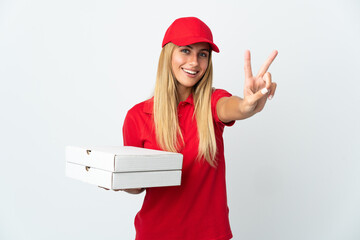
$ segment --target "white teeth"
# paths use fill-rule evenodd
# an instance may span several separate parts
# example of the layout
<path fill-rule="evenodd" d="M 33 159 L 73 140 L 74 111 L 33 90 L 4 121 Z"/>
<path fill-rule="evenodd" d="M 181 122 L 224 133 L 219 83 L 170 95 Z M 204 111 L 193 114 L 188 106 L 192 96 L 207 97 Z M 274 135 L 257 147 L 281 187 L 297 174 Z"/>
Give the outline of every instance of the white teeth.
<path fill-rule="evenodd" d="M 188 69 L 183 69 L 185 72 L 190 74 L 194 75 L 198 72 L 195 71 L 187 70 Z"/>

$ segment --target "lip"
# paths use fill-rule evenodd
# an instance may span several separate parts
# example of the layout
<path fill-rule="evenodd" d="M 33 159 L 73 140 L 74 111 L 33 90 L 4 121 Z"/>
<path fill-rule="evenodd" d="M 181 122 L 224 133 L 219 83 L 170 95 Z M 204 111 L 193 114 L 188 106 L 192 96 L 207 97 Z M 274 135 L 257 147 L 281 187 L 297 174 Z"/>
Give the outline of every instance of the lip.
<path fill-rule="evenodd" d="M 197 76 L 199 72 L 200 71 L 185 68 L 181 68 L 184 73 L 188 76 L 193 78 Z M 185 70 L 192 71 L 193 72 L 197 72 L 195 74 L 191 74 L 185 71 Z"/>

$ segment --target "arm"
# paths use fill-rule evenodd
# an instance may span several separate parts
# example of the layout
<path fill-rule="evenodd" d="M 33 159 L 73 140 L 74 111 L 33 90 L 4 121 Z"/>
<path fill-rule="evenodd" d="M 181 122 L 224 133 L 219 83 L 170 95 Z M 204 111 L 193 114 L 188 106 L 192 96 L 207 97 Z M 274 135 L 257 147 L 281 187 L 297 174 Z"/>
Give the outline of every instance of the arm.
<path fill-rule="evenodd" d="M 219 119 L 224 122 L 229 122 L 235 120 L 239 120 L 248 118 L 261 111 L 264 107 L 266 103 L 267 99 L 271 100 L 275 93 L 276 87 L 276 83 L 272 82 L 271 78 L 271 74 L 267 71 L 273 61 L 277 55 L 277 50 L 273 51 L 268 60 L 264 63 L 259 72 L 256 76 L 252 75 L 250 55 L 250 51 L 247 50 L 245 53 L 245 75 L 244 98 L 242 98 L 235 96 L 230 97 L 226 97 L 219 99 L 216 106 Z"/>
<path fill-rule="evenodd" d="M 124 146 L 126 146 L 143 147 L 143 143 L 141 141 L 139 137 L 140 134 L 138 134 L 139 132 L 138 125 L 134 117 L 133 116 L 133 112 L 130 112 L 133 110 L 129 110 L 125 118 L 123 126 L 123 140 Z M 134 188 L 132 189 L 114 189 L 114 191 L 123 191 L 132 194 L 138 194 L 142 193 L 145 189 L 146 188 Z M 98 187 L 102 188 L 106 190 L 110 190 L 109 189 L 102 187 Z"/>
<path fill-rule="evenodd" d="M 131 114 L 129 114 L 130 110 L 126 116 L 124 121 L 123 128 L 123 140 L 124 146 L 144 147 L 139 137 L 138 123 L 135 121 Z M 145 189 L 146 188 L 136 188 L 132 189 L 123 189 L 115 190 L 116 191 L 120 191 L 118 190 L 124 191 L 131 194 L 138 194 L 142 193 Z"/>

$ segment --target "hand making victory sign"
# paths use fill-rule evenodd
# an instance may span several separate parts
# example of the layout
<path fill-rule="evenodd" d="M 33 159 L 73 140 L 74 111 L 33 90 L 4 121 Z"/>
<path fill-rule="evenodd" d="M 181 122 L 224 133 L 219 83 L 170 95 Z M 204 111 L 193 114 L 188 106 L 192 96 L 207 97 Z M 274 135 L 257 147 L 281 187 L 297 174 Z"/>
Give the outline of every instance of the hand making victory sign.
<path fill-rule="evenodd" d="M 276 57 L 278 53 L 275 49 L 266 61 L 262 66 L 256 76 L 253 76 L 252 72 L 251 63 L 250 51 L 248 49 L 245 53 L 245 64 L 244 68 L 245 72 L 244 97 L 244 109 L 242 109 L 248 113 L 253 113 L 254 114 L 261 111 L 265 105 L 267 99 L 264 95 L 268 95 L 269 101 L 273 97 L 276 89 L 276 83 L 272 82 L 271 76 L 270 72 L 266 72 Z"/>
<path fill-rule="evenodd" d="M 261 111 L 264 107 L 266 103 L 267 99 L 271 99 L 274 96 L 276 88 L 276 82 L 272 82 L 271 73 L 267 71 L 279 52 L 276 50 L 273 51 L 265 62 L 261 67 L 257 75 L 253 76 L 251 65 L 250 51 L 246 49 L 244 58 L 245 62 L 244 67 L 245 72 L 244 99 L 234 96 L 228 98 L 224 98 L 219 100 L 217 106 L 217 110 L 219 118 L 224 122 L 228 122 L 234 120 L 238 120 L 247 118 Z"/>

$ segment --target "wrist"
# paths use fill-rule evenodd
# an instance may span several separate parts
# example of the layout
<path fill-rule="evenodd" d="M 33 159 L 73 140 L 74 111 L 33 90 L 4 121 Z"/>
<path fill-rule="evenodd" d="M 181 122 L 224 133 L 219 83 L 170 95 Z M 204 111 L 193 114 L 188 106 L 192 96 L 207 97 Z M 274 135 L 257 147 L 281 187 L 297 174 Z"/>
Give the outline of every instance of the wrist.
<path fill-rule="evenodd" d="M 245 119 L 250 117 L 254 115 L 255 114 L 254 110 L 256 106 L 255 106 L 248 101 L 248 98 L 244 98 L 243 100 L 242 98 L 239 104 L 239 111 L 241 118 L 241 119 Z"/>

